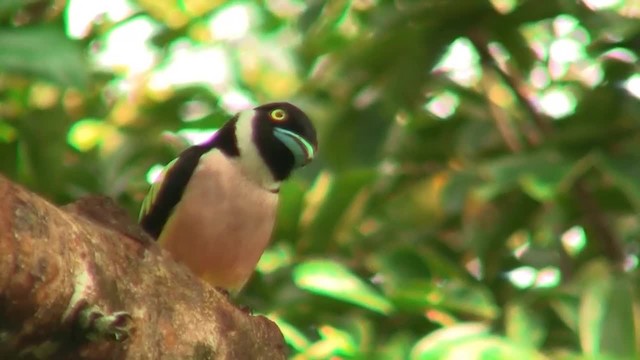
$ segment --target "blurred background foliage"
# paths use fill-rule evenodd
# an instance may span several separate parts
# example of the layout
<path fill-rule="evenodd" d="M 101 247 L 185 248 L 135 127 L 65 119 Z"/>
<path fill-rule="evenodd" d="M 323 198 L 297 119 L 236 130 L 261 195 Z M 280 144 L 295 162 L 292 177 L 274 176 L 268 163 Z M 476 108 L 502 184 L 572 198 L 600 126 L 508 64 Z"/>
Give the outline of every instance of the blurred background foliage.
<path fill-rule="evenodd" d="M 295 359 L 640 359 L 640 302 L 638 286 L 638 237 L 640 233 L 640 2 L 636 0 L 332 0 L 217 1 L 213 0 L 1 0 L 0 5 L 0 172 L 61 204 L 88 194 L 106 193 L 135 214 L 153 176 L 188 142 L 205 138 L 237 110 L 266 101 L 290 100 L 307 110 L 320 132 L 320 158 L 289 181 L 282 191 L 279 222 L 272 247 L 266 252 L 251 283 L 238 300 L 278 322 Z"/>

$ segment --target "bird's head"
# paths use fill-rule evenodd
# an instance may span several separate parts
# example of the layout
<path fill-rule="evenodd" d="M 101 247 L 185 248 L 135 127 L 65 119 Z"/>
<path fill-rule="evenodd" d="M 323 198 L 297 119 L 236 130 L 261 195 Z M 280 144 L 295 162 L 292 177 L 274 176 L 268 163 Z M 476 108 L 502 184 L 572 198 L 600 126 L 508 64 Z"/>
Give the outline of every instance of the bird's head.
<path fill-rule="evenodd" d="M 253 139 L 267 163 L 278 168 L 282 175 L 289 172 L 293 169 L 308 164 L 314 157 L 317 150 L 317 141 L 315 129 L 308 117 L 302 110 L 287 102 L 279 102 L 262 105 L 253 109 L 254 115 Z"/>
<path fill-rule="evenodd" d="M 317 138 L 315 128 L 306 114 L 299 108 L 287 102 L 273 102 L 240 112 L 225 127 L 224 132 L 233 134 L 234 140 L 232 145 L 229 140 L 229 146 L 233 145 L 235 152 L 226 152 L 238 157 L 240 163 L 252 176 L 257 177 L 260 182 L 264 183 L 267 170 L 271 179 L 277 183 L 287 178 L 293 170 L 309 163 L 315 157 L 317 150 Z M 219 136 L 218 141 L 224 140 Z"/>

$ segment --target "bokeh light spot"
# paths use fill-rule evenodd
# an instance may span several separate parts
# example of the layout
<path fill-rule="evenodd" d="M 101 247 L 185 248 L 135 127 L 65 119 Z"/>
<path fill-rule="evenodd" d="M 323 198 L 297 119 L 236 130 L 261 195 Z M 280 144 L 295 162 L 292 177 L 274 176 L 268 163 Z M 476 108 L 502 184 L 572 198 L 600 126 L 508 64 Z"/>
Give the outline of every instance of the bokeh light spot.
<path fill-rule="evenodd" d="M 239 39 L 246 35 L 250 28 L 250 22 L 251 18 L 248 7 L 242 4 L 234 4 L 221 10 L 213 16 L 211 18 L 209 22 L 209 30 L 213 38 L 219 40 L 234 40 Z"/>
<path fill-rule="evenodd" d="M 491 3 L 496 10 L 502 14 L 507 14 L 511 12 L 516 6 L 518 2 L 515 0 L 491 0 Z"/>
<path fill-rule="evenodd" d="M 459 103 L 459 99 L 457 95 L 453 93 L 447 91 L 436 96 L 428 102 L 425 106 L 427 110 L 436 116 L 444 120 L 454 114 L 456 110 Z"/>
<path fill-rule="evenodd" d="M 134 13 L 135 9 L 129 0 L 114 0 L 104 1 L 82 0 L 70 0 L 65 9 L 66 34 L 71 38 L 83 38 L 89 35 L 91 28 L 101 17 L 105 17 L 111 21 L 116 22 L 124 19 Z"/>
<path fill-rule="evenodd" d="M 632 95 L 637 98 L 640 99 L 640 74 L 635 74 L 626 80 L 626 81 L 624 85 L 625 89 Z"/>
<path fill-rule="evenodd" d="M 98 145 L 102 140 L 107 130 L 107 126 L 103 121 L 94 119 L 85 119 L 77 122 L 72 126 L 68 133 L 67 138 L 68 143 L 79 151 L 87 151 Z"/>
<path fill-rule="evenodd" d="M 218 129 L 186 129 L 182 129 L 177 132 L 180 136 L 184 138 L 191 144 L 200 144 L 208 140 Z"/>
<path fill-rule="evenodd" d="M 544 92 L 540 100 L 539 104 L 542 110 L 547 114 L 555 118 L 560 118 L 571 114 L 575 111 L 576 101 L 575 97 L 568 91 L 562 88 L 552 88 L 545 92 Z"/>
<path fill-rule="evenodd" d="M 559 269 L 555 267 L 547 267 L 539 270 L 535 282 L 535 287 L 540 288 L 550 288 L 555 287 L 560 284 L 561 279 L 561 275 Z"/>
<path fill-rule="evenodd" d="M 583 250 L 587 243 L 585 230 L 580 226 L 574 226 L 562 234 L 561 238 L 561 242 L 566 252 L 571 256 L 575 256 Z"/>
<path fill-rule="evenodd" d="M 465 38 L 458 38 L 450 45 L 447 51 L 438 64 L 434 68 L 434 72 L 443 71 L 455 82 L 463 86 L 471 86 L 475 84 L 480 80 L 481 72 L 479 65 L 479 56 L 470 41 Z"/>
<path fill-rule="evenodd" d="M 528 266 L 523 266 L 510 271 L 507 274 L 508 278 L 513 285 L 518 288 L 522 289 L 531 287 L 535 283 L 537 276 L 537 271 L 535 268 Z"/>
<path fill-rule="evenodd" d="M 161 90 L 173 87 L 181 87 L 199 84 L 208 85 L 215 90 L 219 91 L 225 88 L 230 75 L 229 70 L 230 66 L 228 57 L 226 52 L 221 46 L 201 46 L 191 44 L 187 39 L 179 44 L 174 45 L 171 57 L 166 65 L 156 71 L 153 75 L 149 84 L 152 89 Z"/>
<path fill-rule="evenodd" d="M 147 71 L 155 64 L 156 50 L 150 43 L 151 38 L 156 32 L 159 26 L 150 18 L 145 16 L 141 16 L 126 22 L 112 30 L 107 36 L 99 51 L 95 55 L 95 61 L 98 66 L 115 70 L 123 70 L 128 74 L 135 74 Z"/>
<path fill-rule="evenodd" d="M 164 168 L 164 164 L 153 164 L 155 165 L 151 166 L 149 170 L 147 171 L 146 178 L 147 183 L 152 184 L 158 179 L 162 172 Z"/>
<path fill-rule="evenodd" d="M 552 60 L 561 63 L 568 63 L 573 62 L 584 57 L 583 49 L 583 45 L 575 40 L 566 38 L 562 38 L 554 41 L 551 45 L 549 54 Z"/>
<path fill-rule="evenodd" d="M 613 8 L 619 6 L 623 3 L 623 0 L 582 0 L 583 3 L 588 7 L 593 10 L 601 10 Z"/>

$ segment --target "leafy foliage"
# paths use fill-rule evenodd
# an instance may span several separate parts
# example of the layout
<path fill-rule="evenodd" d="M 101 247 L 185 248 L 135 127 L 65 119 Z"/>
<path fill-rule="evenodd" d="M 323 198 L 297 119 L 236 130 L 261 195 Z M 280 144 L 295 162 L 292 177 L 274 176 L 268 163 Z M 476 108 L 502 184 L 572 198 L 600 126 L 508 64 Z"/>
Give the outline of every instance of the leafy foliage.
<path fill-rule="evenodd" d="M 636 2 L 612 2 L 605 9 L 599 1 L 470 0 L 448 1 L 427 0 L 230 2 L 190 0 L 119 1 L 101 10 L 85 1 L 2 1 L 0 13 L 0 171 L 61 204 L 91 192 L 112 195 L 135 216 L 148 186 L 146 180 L 153 165 L 167 163 L 184 144 L 180 136 L 216 128 L 242 105 L 288 98 L 308 111 L 319 130 L 321 157 L 282 188 L 279 223 L 272 247 L 263 256 L 256 275 L 238 300 L 278 322 L 296 359 L 354 358 L 409 359 L 528 359 L 631 359 L 640 357 L 637 241 L 640 233 L 640 118 L 639 87 L 640 11 Z"/>

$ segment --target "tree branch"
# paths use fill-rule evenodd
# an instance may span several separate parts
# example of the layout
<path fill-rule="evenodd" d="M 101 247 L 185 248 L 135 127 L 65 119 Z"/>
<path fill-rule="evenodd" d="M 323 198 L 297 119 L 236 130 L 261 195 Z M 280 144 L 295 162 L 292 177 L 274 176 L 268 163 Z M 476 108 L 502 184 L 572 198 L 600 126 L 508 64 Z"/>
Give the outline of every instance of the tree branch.
<path fill-rule="evenodd" d="M 490 53 L 488 38 L 479 30 L 470 33 L 469 37 L 480 56 L 482 63 L 491 67 L 512 91 L 518 100 L 523 106 L 543 136 L 527 137 L 530 141 L 530 145 L 534 147 L 539 146 L 545 141 L 544 136 L 552 136 L 555 130 L 552 121 L 538 110 L 534 105 L 530 91 L 516 70 L 512 68 L 506 70 L 499 66 L 496 60 Z M 583 178 L 579 178 L 575 182 L 570 192 L 587 221 L 586 227 L 590 229 L 594 236 L 593 240 L 598 242 L 600 249 L 611 262 L 621 268 L 624 262 L 625 254 L 622 244 L 608 222 L 606 217 Z"/>
<path fill-rule="evenodd" d="M 136 228 L 123 223 L 122 211 L 103 201 L 83 202 L 63 210 L 53 205 L 0 176 L 0 359 L 22 357 L 85 359 L 285 359 L 285 348 L 282 336 L 277 326 L 264 317 L 249 315 L 228 302 L 225 296 L 191 274 L 187 268 L 176 263 L 156 245 L 135 234 Z M 101 214 L 100 224 L 90 220 Z"/>

